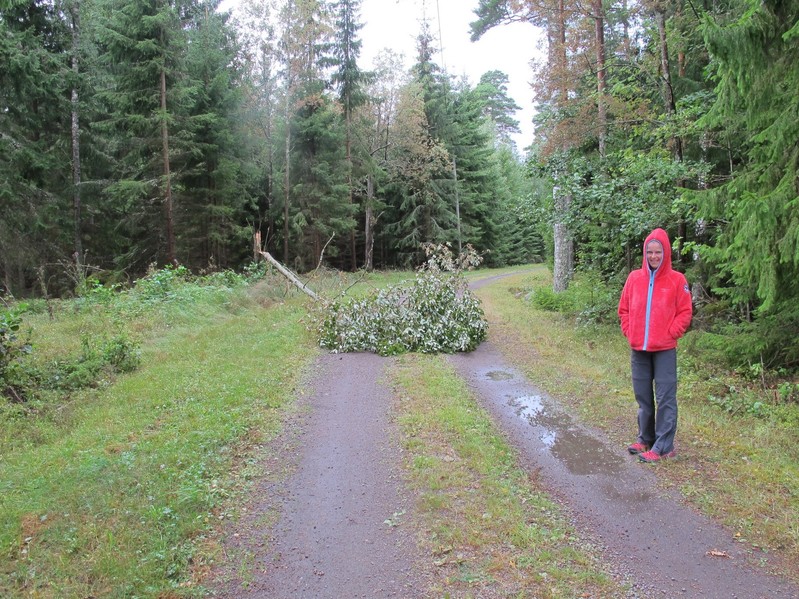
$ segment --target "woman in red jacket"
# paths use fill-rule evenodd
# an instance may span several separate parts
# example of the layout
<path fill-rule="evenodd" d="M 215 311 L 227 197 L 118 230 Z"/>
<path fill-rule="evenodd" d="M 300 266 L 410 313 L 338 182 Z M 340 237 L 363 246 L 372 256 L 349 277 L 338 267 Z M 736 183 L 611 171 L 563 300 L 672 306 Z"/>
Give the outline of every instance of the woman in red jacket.
<path fill-rule="evenodd" d="M 622 330 L 631 347 L 631 365 L 633 389 L 638 405 L 638 439 L 627 450 L 632 454 L 637 454 L 642 462 L 655 462 L 675 455 L 674 441 L 677 425 L 677 367 L 676 354 L 677 340 L 684 335 L 692 319 L 692 305 L 689 287 L 683 274 L 672 269 L 670 241 L 666 232 L 659 228 L 652 231 L 644 241 L 643 268 L 631 271 L 623 288 L 618 309 Z"/>

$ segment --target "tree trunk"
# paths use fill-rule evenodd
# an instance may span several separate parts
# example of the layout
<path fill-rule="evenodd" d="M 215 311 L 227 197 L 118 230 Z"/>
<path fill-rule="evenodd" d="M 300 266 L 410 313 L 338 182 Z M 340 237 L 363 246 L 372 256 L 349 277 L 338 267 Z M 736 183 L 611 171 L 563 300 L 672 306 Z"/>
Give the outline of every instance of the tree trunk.
<path fill-rule="evenodd" d="M 290 127 L 290 87 L 286 91 L 285 114 L 285 124 L 286 128 L 285 141 L 284 195 L 284 204 L 283 215 L 284 219 L 283 228 L 283 261 L 288 264 L 289 254 L 289 207 L 290 191 L 289 187 L 290 179 L 290 146 L 291 142 Z"/>
<path fill-rule="evenodd" d="M 79 127 L 79 97 L 77 87 L 79 72 L 80 28 L 79 0 L 74 0 L 69 7 L 69 11 L 72 22 L 72 47 L 71 68 L 76 82 L 71 91 L 71 133 L 72 155 L 73 203 L 73 231 L 74 257 L 77 275 L 81 278 L 82 272 L 83 254 L 81 232 L 82 227 L 81 216 L 82 207 L 81 198 L 81 173 Z"/>
<path fill-rule="evenodd" d="M 676 104 L 670 72 L 670 60 L 668 50 L 665 12 L 658 4 L 655 8 L 655 15 L 659 36 L 661 67 L 663 83 L 663 95 L 666 112 L 671 117 L 676 114 Z M 678 262 L 683 263 L 684 259 L 682 250 L 687 231 L 687 226 L 684 218 L 680 217 L 678 224 L 677 240 L 675 246 Z M 676 162 L 683 162 L 683 143 L 681 137 L 675 136 L 671 141 L 674 158 Z M 685 187 L 686 182 L 682 180 L 677 182 L 677 187 Z"/>
<path fill-rule="evenodd" d="M 554 241 L 553 291 L 558 294 L 567 290 L 573 274 L 573 242 L 570 231 L 564 222 L 572 197 L 562 192 L 557 185 L 553 190 L 553 196 L 555 211 L 555 223 L 553 227 Z"/>
<path fill-rule="evenodd" d="M 365 239 L 364 243 L 365 247 L 364 268 L 367 272 L 371 272 L 373 268 L 374 232 L 373 228 L 374 222 L 373 210 L 374 184 L 373 177 L 370 173 L 367 179 L 367 197 L 365 207 L 365 228 L 364 235 Z"/>
<path fill-rule="evenodd" d="M 160 75 L 160 85 L 161 115 L 162 127 L 161 125 L 162 143 L 164 186 L 164 200 L 166 225 L 167 259 L 169 264 L 173 265 L 177 265 L 173 215 L 173 208 L 169 154 L 169 145 L 168 141 L 169 137 L 167 121 L 166 84 L 166 69 L 162 67 Z"/>
<path fill-rule="evenodd" d="M 565 222 L 571 200 L 571 196 L 562 192 L 558 185 L 557 180 L 553 189 L 554 215 L 553 240 L 554 244 L 553 291 L 559 293 L 567 290 L 572 276 L 573 268 L 573 242 L 571 234 Z M 555 67 L 560 76 L 559 95 L 556 101 L 559 108 L 564 108 L 569 101 L 566 74 L 568 63 L 568 57 L 566 47 L 566 14 L 564 0 L 558 0 L 557 31 L 557 46 L 549 59 L 555 61 Z M 565 152 L 569 149 L 564 140 L 560 149 Z"/>
<path fill-rule="evenodd" d="M 461 227 L 460 206 L 459 201 L 458 180 L 456 162 L 455 156 L 453 154 L 452 162 L 454 189 L 457 229 L 458 255 L 462 254 L 462 232 Z"/>
<path fill-rule="evenodd" d="M 607 123 L 605 93 L 606 84 L 605 75 L 605 51 L 603 7 L 602 0 L 593 0 L 593 8 L 595 24 L 595 30 L 597 85 L 598 133 L 598 146 L 600 157 L 604 158 L 606 154 L 606 141 Z"/>
<path fill-rule="evenodd" d="M 659 36 L 663 96 L 665 109 L 669 116 L 673 116 L 676 112 L 676 106 L 672 82 L 670 74 L 670 62 L 668 50 L 665 13 L 661 7 L 655 7 L 655 15 Z M 673 150 L 676 160 L 680 162 L 683 160 L 682 140 L 678 136 L 672 139 L 674 146 Z"/>
<path fill-rule="evenodd" d="M 274 258 L 267 252 L 261 251 L 260 253 L 269 262 L 277 268 L 277 270 L 302 291 L 317 301 L 318 296 L 303 283 L 287 268 Z"/>
<path fill-rule="evenodd" d="M 347 105 L 345 109 L 345 120 L 346 118 L 345 128 L 346 138 L 345 143 L 346 147 L 347 181 L 349 198 L 349 204 L 352 205 L 354 201 L 353 196 L 353 167 L 351 149 L 351 120 L 352 122 L 351 109 L 349 103 L 349 98 L 346 99 Z M 350 235 L 351 269 L 353 272 L 357 270 L 357 259 L 356 236 L 355 226 L 353 226 Z"/>

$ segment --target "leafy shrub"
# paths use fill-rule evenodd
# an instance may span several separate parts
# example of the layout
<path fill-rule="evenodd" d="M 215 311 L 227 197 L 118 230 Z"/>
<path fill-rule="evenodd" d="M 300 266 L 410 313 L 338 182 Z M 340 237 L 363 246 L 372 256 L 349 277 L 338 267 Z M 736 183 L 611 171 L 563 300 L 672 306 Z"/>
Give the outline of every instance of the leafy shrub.
<path fill-rule="evenodd" d="M 699 353 L 704 353 L 710 361 L 720 362 L 734 370 L 745 370 L 754 364 L 761 364 L 769 370 L 795 370 L 799 365 L 799 345 L 793 341 L 799 337 L 799 305 L 780 305 L 771 313 L 753 313 L 735 308 L 727 301 L 714 301 L 701 305 L 697 310 L 692 328 L 702 330 L 691 349 Z"/>
<path fill-rule="evenodd" d="M 772 406 L 763 400 L 763 398 L 751 393 L 741 392 L 732 387 L 729 393 L 723 396 L 710 395 L 707 401 L 732 415 L 748 414 L 755 417 L 764 419 L 770 417 L 772 412 Z"/>
<path fill-rule="evenodd" d="M 232 289 L 247 284 L 248 279 L 246 275 L 239 274 L 231 270 L 224 270 L 211 273 L 200 278 L 196 281 L 198 285 Z"/>
<path fill-rule="evenodd" d="M 190 274 L 187 268 L 183 266 L 169 266 L 159 270 L 157 270 L 151 267 L 147 276 L 136 281 L 134 290 L 139 299 L 144 302 L 148 302 L 163 300 L 167 299 L 174 295 L 177 285 L 189 278 Z"/>
<path fill-rule="evenodd" d="M 56 360 L 37 373 L 38 383 L 40 387 L 52 390 L 69 391 L 94 386 L 105 372 L 120 373 L 132 372 L 139 367 L 141 361 L 139 344 L 131 340 L 126 334 L 122 333 L 109 339 L 84 336 L 81 340 L 81 353 L 77 358 Z"/>
<path fill-rule="evenodd" d="M 91 277 L 83 280 L 77 291 L 79 297 L 91 303 L 104 304 L 109 304 L 117 294 L 122 285 L 118 284 L 113 284 L 106 286 L 101 281 L 96 278 Z"/>
<path fill-rule="evenodd" d="M 540 309 L 564 314 L 576 317 L 579 324 L 615 322 L 619 297 L 621 286 L 617 286 L 603 282 L 599 278 L 588 273 L 584 273 L 575 279 L 565 292 L 555 293 L 550 286 L 536 287 L 528 296 L 533 305 Z"/>
<path fill-rule="evenodd" d="M 26 304 L 19 304 L 9 309 L 0 309 L 0 391 L 17 401 L 22 398 L 19 389 L 18 375 L 16 377 L 16 366 L 21 358 L 31 352 L 31 346 L 27 340 L 20 339 L 19 334 L 22 323 L 21 315 L 26 311 Z"/>
<path fill-rule="evenodd" d="M 130 339 L 125 333 L 119 334 L 102 344 L 100 352 L 104 363 L 110 365 L 116 372 L 123 373 L 133 372 L 140 366 L 141 360 L 140 344 Z"/>
<path fill-rule="evenodd" d="M 406 352 L 449 353 L 474 350 L 487 335 L 487 323 L 479 300 L 469 291 L 460 269 L 479 264 L 479 256 L 468 246 L 465 255 L 454 257 L 447 246 L 426 245 L 425 249 L 428 259 L 410 285 L 401 284 L 377 291 L 363 299 L 355 300 L 346 305 L 336 300 L 324 303 L 317 330 L 321 346 L 336 352 L 368 351 L 382 355 L 393 355 Z"/>
<path fill-rule="evenodd" d="M 572 295 L 567 292 L 555 293 L 551 287 L 540 287 L 534 289 L 529 297 L 534 306 L 540 309 L 553 312 L 570 313 L 575 310 L 575 306 Z"/>
<path fill-rule="evenodd" d="M 263 261 L 256 262 L 252 262 L 244 268 L 244 276 L 249 283 L 253 283 L 263 279 L 267 272 L 267 262 Z"/>

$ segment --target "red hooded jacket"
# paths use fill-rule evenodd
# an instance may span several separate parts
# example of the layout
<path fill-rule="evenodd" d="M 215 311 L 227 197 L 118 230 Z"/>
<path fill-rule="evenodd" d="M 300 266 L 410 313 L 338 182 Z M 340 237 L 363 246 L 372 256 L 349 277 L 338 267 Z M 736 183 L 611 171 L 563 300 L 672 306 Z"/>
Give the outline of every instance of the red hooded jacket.
<path fill-rule="evenodd" d="M 659 351 L 671 349 L 677 347 L 677 340 L 684 335 L 692 319 L 692 298 L 686 278 L 683 274 L 672 269 L 670 241 L 667 234 L 663 229 L 657 228 L 651 232 L 644 242 L 643 268 L 632 271 L 629 275 L 623 289 L 618 308 L 622 331 L 634 350 Z M 653 240 L 659 241 L 663 248 L 663 259 L 659 267 L 653 271 L 649 266 L 646 255 L 646 245 Z"/>

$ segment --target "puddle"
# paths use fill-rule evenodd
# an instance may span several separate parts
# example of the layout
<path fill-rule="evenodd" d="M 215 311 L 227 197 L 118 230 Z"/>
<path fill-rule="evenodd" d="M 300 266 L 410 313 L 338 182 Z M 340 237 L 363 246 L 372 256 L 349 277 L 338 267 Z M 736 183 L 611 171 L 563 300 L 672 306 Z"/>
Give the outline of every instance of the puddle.
<path fill-rule="evenodd" d="M 535 418 L 543 409 L 542 398 L 538 395 L 533 395 L 509 399 L 508 405 L 514 408 L 516 415 L 528 419 Z"/>
<path fill-rule="evenodd" d="M 513 378 L 513 374 L 507 371 L 501 370 L 495 370 L 487 372 L 486 377 L 492 380 L 496 381 L 509 380 Z"/>
<path fill-rule="evenodd" d="M 569 415 L 547 410 L 543 398 L 539 395 L 528 395 L 517 397 L 511 397 L 506 404 L 513 410 L 517 417 L 521 418 L 537 429 L 538 438 L 547 450 L 556 458 L 563 463 L 570 472 L 577 475 L 602 474 L 615 475 L 620 473 L 625 462 L 617 455 L 606 449 L 604 445 L 576 424 Z"/>
<path fill-rule="evenodd" d="M 653 499 L 652 493 L 634 488 L 624 487 L 618 487 L 616 484 L 608 483 L 601 486 L 602 490 L 606 496 L 613 500 L 628 502 L 645 503 Z"/>

